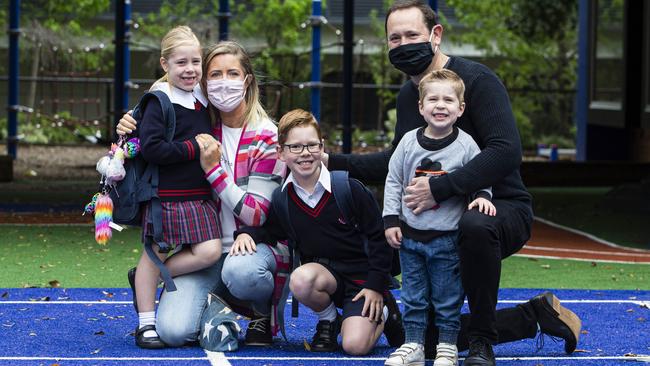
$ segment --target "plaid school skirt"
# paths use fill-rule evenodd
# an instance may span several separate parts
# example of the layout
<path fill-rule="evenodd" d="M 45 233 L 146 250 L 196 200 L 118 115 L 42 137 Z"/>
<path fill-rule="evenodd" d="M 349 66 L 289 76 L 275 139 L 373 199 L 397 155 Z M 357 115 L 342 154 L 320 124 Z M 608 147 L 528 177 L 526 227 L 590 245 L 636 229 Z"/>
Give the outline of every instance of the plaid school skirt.
<path fill-rule="evenodd" d="M 200 243 L 205 241 L 219 238 L 220 226 L 218 215 L 218 210 L 215 201 L 211 200 L 201 200 L 197 201 L 171 202 L 161 202 L 162 210 L 163 240 L 169 244 L 175 246 L 179 245 Z M 153 225 L 150 218 L 151 212 L 151 203 L 148 203 L 145 208 L 143 219 L 142 241 L 147 235 L 153 235 Z"/>

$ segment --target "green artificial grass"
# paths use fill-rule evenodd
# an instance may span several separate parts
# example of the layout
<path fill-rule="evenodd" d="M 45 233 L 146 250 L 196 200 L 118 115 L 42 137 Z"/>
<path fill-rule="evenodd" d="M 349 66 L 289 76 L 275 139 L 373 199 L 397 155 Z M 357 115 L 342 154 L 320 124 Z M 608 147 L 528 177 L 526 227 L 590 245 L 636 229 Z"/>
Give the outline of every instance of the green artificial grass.
<path fill-rule="evenodd" d="M 126 276 L 128 269 L 136 265 L 142 251 L 139 228 L 130 228 L 120 232 L 113 231 L 113 237 L 107 245 L 98 245 L 94 239 L 94 227 L 90 225 L 60 226 L 23 226 L 1 225 L 0 230 L 0 264 L 3 269 L 0 279 L 0 287 L 128 287 Z"/>
<path fill-rule="evenodd" d="M 610 194 L 612 187 L 602 187 L 588 188 L 582 187 L 554 188 L 533 188 L 529 189 L 534 198 L 534 212 L 536 216 L 569 227 L 586 232 L 602 239 L 621 245 L 637 248 L 650 249 L 650 216 L 638 207 L 641 197 L 614 197 Z"/>
<path fill-rule="evenodd" d="M 128 287 L 126 275 L 128 269 L 135 266 L 142 252 L 139 228 L 129 228 L 122 232 L 113 232 L 113 237 L 107 245 L 101 246 L 94 241 L 94 228 L 90 225 L 64 226 L 36 226 L 0 225 L 0 263 L 3 269 L 3 274 L 0 278 L 0 287 Z M 563 260 L 532 259 L 512 256 L 503 262 L 501 286 L 505 288 L 532 288 L 635 289 L 650 290 L 650 265 L 637 264 L 594 263 Z"/>

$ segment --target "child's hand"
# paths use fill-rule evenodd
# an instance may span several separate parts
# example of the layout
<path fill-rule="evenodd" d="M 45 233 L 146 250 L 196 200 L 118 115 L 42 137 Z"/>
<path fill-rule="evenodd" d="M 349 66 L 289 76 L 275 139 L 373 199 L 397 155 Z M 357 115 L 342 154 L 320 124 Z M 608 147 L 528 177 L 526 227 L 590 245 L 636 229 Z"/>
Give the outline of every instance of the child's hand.
<path fill-rule="evenodd" d="M 132 110 L 125 113 L 119 121 L 118 126 L 117 124 L 116 130 L 117 134 L 121 136 L 126 135 L 131 133 L 137 129 L 137 121 L 131 116 Z"/>
<path fill-rule="evenodd" d="M 252 255 L 256 250 L 256 245 L 252 237 L 248 234 L 243 233 L 238 235 L 232 246 L 228 255 L 235 256 L 240 254 L 245 256 L 247 252 Z"/>
<path fill-rule="evenodd" d="M 398 227 L 392 227 L 385 230 L 385 236 L 390 246 L 396 249 L 399 249 L 401 245 L 402 240 L 402 236 L 401 229 Z"/>
<path fill-rule="evenodd" d="M 474 207 L 478 207 L 479 211 L 487 215 L 491 216 L 495 216 L 496 214 L 496 209 L 492 202 L 484 198 L 480 197 L 471 202 L 468 206 L 468 210 L 470 210 L 474 208 Z"/>
<path fill-rule="evenodd" d="M 383 296 L 378 292 L 370 289 L 364 288 L 351 300 L 354 302 L 358 300 L 363 296 L 365 300 L 361 316 L 368 317 L 370 321 L 372 321 L 380 323 L 383 311 Z"/>

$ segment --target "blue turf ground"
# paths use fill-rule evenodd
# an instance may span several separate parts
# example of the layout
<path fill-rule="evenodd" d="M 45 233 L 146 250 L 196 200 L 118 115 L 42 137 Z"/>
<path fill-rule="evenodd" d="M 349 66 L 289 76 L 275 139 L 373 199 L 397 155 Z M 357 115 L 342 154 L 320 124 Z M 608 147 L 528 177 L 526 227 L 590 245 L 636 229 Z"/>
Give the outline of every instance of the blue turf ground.
<path fill-rule="evenodd" d="M 289 341 L 277 338 L 274 347 L 264 348 L 242 346 L 238 352 L 223 354 L 207 354 L 197 346 L 159 350 L 142 350 L 135 346 L 132 334 L 137 319 L 130 302 L 130 291 L 126 289 L 15 289 L 0 289 L 0 365 L 113 365 L 117 366 L 144 365 L 326 365 L 383 365 L 383 360 L 392 350 L 382 337 L 374 352 L 366 357 L 349 357 L 341 353 L 322 354 L 306 352 L 302 340 L 309 340 L 314 330 L 316 319 L 307 308 L 301 308 L 299 318 L 291 318 L 287 307 L 287 329 Z M 636 360 L 650 362 L 650 298 L 650 291 L 607 291 L 561 290 L 555 292 L 564 305 L 576 312 L 583 320 L 583 332 L 578 346 L 579 352 L 565 356 L 563 343 L 545 337 L 544 347 L 537 351 L 537 340 L 529 339 L 495 347 L 499 365 L 617 365 Z M 539 293 L 540 289 L 505 289 L 500 292 L 500 306 L 513 306 Z"/>

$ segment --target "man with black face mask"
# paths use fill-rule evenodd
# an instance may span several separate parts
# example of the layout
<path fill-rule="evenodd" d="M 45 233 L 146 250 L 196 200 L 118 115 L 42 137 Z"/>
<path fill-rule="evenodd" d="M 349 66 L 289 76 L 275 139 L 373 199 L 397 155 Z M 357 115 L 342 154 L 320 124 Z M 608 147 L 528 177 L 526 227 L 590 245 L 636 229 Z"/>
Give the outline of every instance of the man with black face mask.
<path fill-rule="evenodd" d="M 466 109 L 455 125 L 471 135 L 483 151 L 462 168 L 437 179 L 416 176 L 406 190 L 404 200 L 408 207 L 418 214 L 455 195 L 466 196 L 483 187 L 492 186 L 493 202 L 497 209 L 497 216 L 482 215 L 476 210 L 466 211 L 459 223 L 459 250 L 462 283 L 469 303 L 470 313 L 461 317 L 461 329 L 457 344 L 460 351 L 470 348 L 464 365 L 494 365 L 493 344 L 535 337 L 539 332 L 564 339 L 566 352 L 571 354 L 575 350 L 581 327 L 580 319 L 571 311 L 561 306 L 559 301 L 551 292 L 545 292 L 516 307 L 496 310 L 502 260 L 518 251 L 529 238 L 533 216 L 532 199 L 522 182 L 519 172 L 522 154 L 520 139 L 507 92 L 498 77 L 486 66 L 460 57 L 448 56 L 440 51 L 443 29 L 432 9 L 420 1 L 396 1 L 388 11 L 385 24 L 391 64 L 411 77 L 402 87 L 397 97 L 397 121 L 392 148 L 379 153 L 363 155 L 331 155 L 326 158 L 329 170 L 348 170 L 352 176 L 368 182 L 384 182 L 391 153 L 406 132 L 427 125 L 418 110 L 418 83 L 428 72 L 444 68 L 454 71 L 464 80 Z M 438 330 L 430 323 L 425 348 L 428 359 L 434 354 Z"/>

